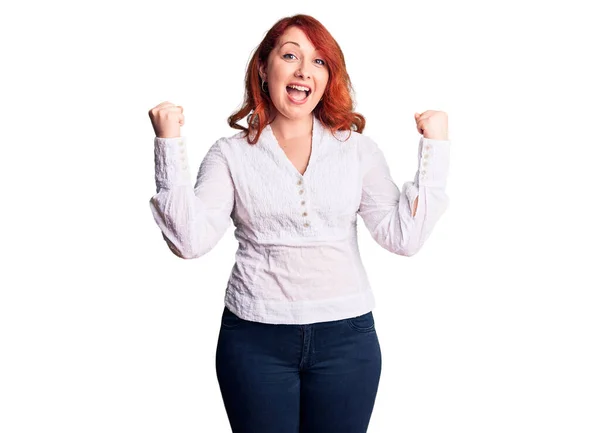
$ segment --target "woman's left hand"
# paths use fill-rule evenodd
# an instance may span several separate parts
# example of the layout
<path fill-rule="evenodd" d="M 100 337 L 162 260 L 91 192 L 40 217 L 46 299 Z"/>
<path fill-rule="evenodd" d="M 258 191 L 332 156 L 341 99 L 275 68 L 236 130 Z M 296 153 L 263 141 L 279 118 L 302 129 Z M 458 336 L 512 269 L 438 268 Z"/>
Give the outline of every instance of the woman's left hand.
<path fill-rule="evenodd" d="M 417 129 L 419 132 L 425 138 L 441 140 L 448 140 L 448 116 L 444 111 L 428 110 L 420 114 L 417 111 L 414 115 L 416 123 Z"/>

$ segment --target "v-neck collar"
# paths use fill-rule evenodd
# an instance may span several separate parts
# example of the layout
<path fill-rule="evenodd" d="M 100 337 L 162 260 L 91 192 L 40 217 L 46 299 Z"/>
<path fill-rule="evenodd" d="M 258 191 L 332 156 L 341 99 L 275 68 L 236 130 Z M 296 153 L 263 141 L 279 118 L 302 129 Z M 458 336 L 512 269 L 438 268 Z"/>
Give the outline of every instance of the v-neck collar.
<path fill-rule="evenodd" d="M 323 126 L 313 113 L 312 118 L 313 119 L 311 151 L 307 167 L 303 175 L 301 174 L 288 157 L 276 138 L 273 132 L 270 124 L 266 125 L 263 131 L 266 135 L 265 139 L 268 146 L 273 152 L 275 157 L 288 169 L 293 171 L 294 175 L 305 179 L 311 172 L 311 168 L 314 164 L 320 147 L 323 136 Z"/>

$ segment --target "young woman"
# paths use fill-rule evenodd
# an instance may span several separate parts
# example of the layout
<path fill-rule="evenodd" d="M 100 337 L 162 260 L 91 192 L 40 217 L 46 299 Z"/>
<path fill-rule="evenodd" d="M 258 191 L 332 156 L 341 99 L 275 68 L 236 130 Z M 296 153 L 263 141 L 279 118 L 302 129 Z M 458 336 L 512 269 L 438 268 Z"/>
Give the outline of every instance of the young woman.
<path fill-rule="evenodd" d="M 184 123 L 183 108 L 165 101 L 149 111 L 155 133 L 156 193 L 150 200 L 152 214 L 171 252 L 184 259 L 198 258 L 212 249 L 233 221 L 239 246 L 227 287 L 216 354 L 216 371 L 226 411 L 234 433 L 366 433 L 376 397 L 381 370 L 381 353 L 372 312 L 375 301 L 360 257 L 356 235 L 357 214 L 361 217 L 374 239 L 385 249 L 402 256 L 416 254 L 449 204 L 445 189 L 449 160 L 446 113 L 430 110 L 414 116 L 420 135 L 417 172 L 413 181 L 404 182 L 401 192 L 393 181 L 381 150 L 373 140 L 362 134 L 366 118 L 353 111 L 352 89 L 341 48 L 320 22 L 305 14 L 281 19 L 270 29 L 250 60 L 246 76 L 246 93 L 243 107 L 229 118 L 230 127 L 242 130 L 233 136 L 219 138 L 206 152 L 193 187 L 187 162 L 185 138 L 180 136 L 180 128 Z M 236 123 L 246 117 L 248 127 Z"/>

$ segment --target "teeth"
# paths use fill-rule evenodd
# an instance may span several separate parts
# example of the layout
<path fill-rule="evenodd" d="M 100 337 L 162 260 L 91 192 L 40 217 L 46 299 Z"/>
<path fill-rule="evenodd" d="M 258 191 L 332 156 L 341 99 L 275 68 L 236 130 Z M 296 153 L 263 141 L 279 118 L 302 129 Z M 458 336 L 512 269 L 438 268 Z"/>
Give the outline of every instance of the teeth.
<path fill-rule="evenodd" d="M 292 84 L 287 86 L 301 91 L 309 91 L 310 89 L 308 87 L 300 86 Z"/>

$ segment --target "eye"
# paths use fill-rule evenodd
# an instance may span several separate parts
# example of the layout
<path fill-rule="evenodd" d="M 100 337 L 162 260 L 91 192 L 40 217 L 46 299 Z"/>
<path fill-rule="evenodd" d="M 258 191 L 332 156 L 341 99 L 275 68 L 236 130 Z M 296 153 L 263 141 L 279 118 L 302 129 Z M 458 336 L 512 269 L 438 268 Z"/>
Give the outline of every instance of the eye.
<path fill-rule="evenodd" d="M 320 59 L 315 60 L 318 61 L 322 62 L 321 65 L 324 66 L 326 64 L 324 60 Z"/>
<path fill-rule="evenodd" d="M 286 53 L 288 54 L 284 54 L 283 57 L 286 58 L 286 56 L 291 56 L 295 57 L 295 55 L 290 53 Z"/>

